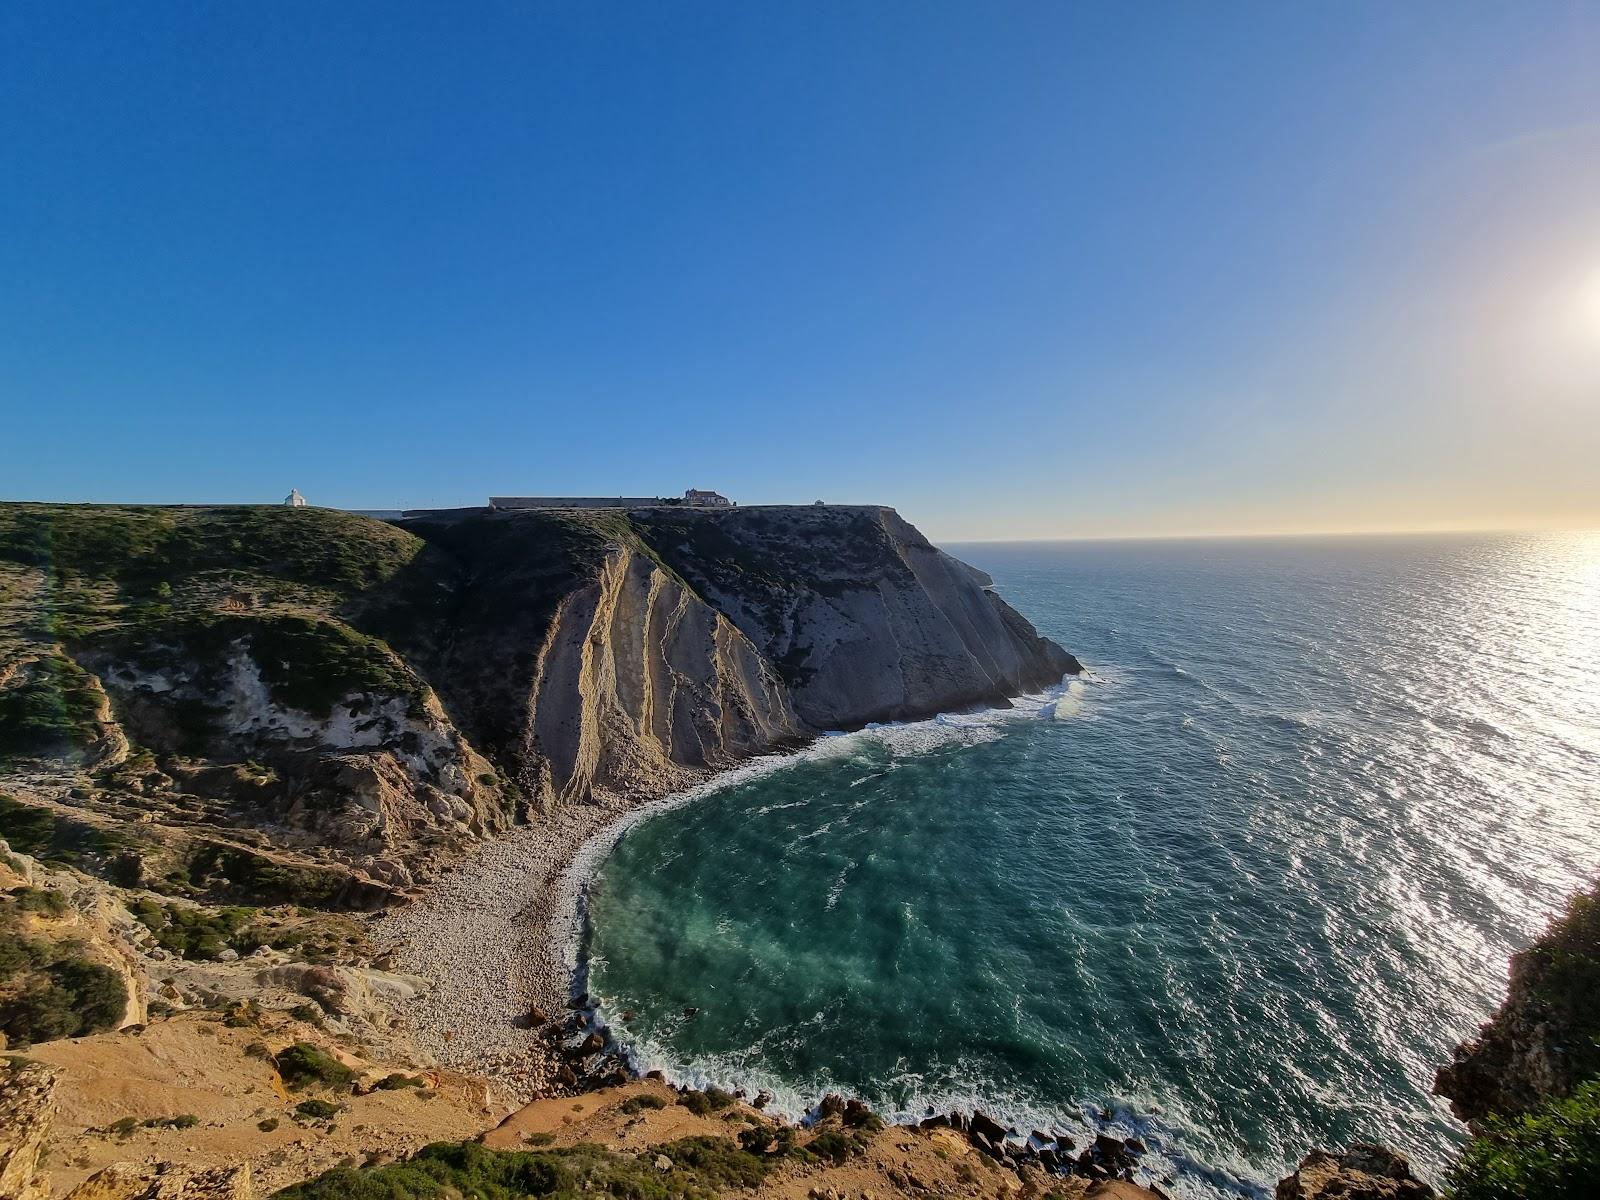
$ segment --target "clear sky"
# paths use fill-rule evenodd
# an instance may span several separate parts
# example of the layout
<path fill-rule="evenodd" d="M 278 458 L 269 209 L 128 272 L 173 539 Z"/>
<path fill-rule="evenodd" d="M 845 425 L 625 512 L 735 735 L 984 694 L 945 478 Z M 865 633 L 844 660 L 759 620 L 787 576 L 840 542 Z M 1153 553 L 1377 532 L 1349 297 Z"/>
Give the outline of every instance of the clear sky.
<path fill-rule="evenodd" d="M 1600 5 L 1551 0 L 1336 3 L 828 3 L 80 3 L 12 0 L 0 12 L 0 494 L 9 499 L 274 502 L 296 485 L 316 504 L 378 508 L 481 503 L 489 493 L 671 493 L 711 486 L 743 502 L 888 502 L 940 539 L 1397 528 L 1600 525 Z"/>

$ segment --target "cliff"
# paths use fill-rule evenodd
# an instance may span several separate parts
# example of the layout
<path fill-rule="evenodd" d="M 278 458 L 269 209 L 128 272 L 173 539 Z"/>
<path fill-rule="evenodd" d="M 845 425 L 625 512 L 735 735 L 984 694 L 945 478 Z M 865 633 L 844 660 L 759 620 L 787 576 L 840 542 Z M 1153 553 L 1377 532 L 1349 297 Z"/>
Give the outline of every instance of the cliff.
<path fill-rule="evenodd" d="M 97 826 L 124 827 L 130 802 L 165 831 L 157 846 L 123 829 L 102 865 L 128 884 L 167 883 L 206 900 L 305 897 L 346 908 L 379 906 L 424 879 L 468 842 L 564 804 L 658 796 L 744 758 L 795 745 L 821 731 L 987 703 L 1055 683 L 1079 665 L 996 597 L 984 576 L 937 550 L 889 508 L 452 512 L 394 525 L 321 509 L 0 505 L 0 761 L 18 790 L 61 803 L 59 839 L 104 843 Z M 93 787 L 46 788 L 52 768 L 93 770 Z"/>
<path fill-rule="evenodd" d="M 1507 1117 L 1532 1112 L 1547 1102 L 1571 1095 L 1584 1081 L 1600 1077 L 1600 905 L 1600 887 L 1572 898 L 1567 911 L 1529 948 L 1513 957 L 1506 1001 L 1476 1037 L 1458 1047 L 1453 1062 L 1438 1071 L 1434 1091 L 1450 1099 L 1452 1111 L 1463 1121 L 1480 1122 L 1492 1115 Z"/>

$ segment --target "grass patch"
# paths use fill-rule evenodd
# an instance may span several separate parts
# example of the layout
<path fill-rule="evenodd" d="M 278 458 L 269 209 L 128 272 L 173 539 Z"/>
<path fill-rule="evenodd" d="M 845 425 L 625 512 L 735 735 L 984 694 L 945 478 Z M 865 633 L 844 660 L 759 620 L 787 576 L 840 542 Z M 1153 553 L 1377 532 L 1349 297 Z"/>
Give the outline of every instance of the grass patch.
<path fill-rule="evenodd" d="M 708 1200 L 732 1189 L 754 1187 L 766 1177 L 767 1163 L 724 1139 L 692 1138 L 653 1147 L 636 1156 L 585 1144 L 563 1149 L 494 1151 L 472 1142 L 430 1144 L 406 1161 L 368 1169 L 339 1168 L 275 1194 L 281 1200 L 430 1200 L 464 1196 L 479 1200 L 519 1200 L 526 1197 L 579 1200 L 608 1196 L 623 1200 Z M 657 1155 L 666 1155 L 674 1165 L 663 1172 L 653 1165 Z"/>

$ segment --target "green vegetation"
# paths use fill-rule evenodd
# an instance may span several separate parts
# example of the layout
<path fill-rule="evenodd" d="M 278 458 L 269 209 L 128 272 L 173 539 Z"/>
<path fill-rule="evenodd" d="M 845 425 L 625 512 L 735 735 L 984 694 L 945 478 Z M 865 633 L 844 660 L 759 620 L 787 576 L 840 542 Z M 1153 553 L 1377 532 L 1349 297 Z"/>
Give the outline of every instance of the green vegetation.
<path fill-rule="evenodd" d="M 1448 1194 L 1452 1200 L 1586 1200 L 1594 1195 L 1595 1181 L 1600 1179 L 1600 1080 L 1592 1080 L 1579 1087 L 1572 1096 L 1549 1102 L 1537 1111 L 1512 1118 L 1490 1117 L 1484 1124 L 1483 1132 L 1469 1143 L 1449 1175 Z"/>
<path fill-rule="evenodd" d="M 714 1086 L 701 1091 L 689 1090 L 682 1093 L 677 1102 L 697 1115 L 704 1115 L 727 1108 L 734 1103 L 735 1097 L 730 1093 Z"/>
<path fill-rule="evenodd" d="M 127 993 L 119 973 L 89 958 L 78 941 L 51 942 L 28 936 L 23 929 L 23 905 L 10 895 L 0 901 L 0 1030 L 11 1045 L 24 1045 L 115 1028 L 126 1010 Z"/>
<path fill-rule="evenodd" d="M 296 1042 L 274 1056 L 275 1065 L 286 1086 L 293 1090 L 302 1090 L 312 1086 L 335 1087 L 347 1087 L 354 1078 L 354 1072 L 326 1052 L 309 1043 Z"/>
<path fill-rule="evenodd" d="M 1529 982 L 1534 998 L 1548 1010 L 1550 1023 L 1563 1033 L 1562 1040 L 1567 1049 L 1566 1066 L 1572 1078 L 1587 1080 L 1600 1076 L 1600 978 L 1600 888 L 1573 897 L 1565 914 L 1553 922 L 1547 932 L 1518 958 L 1518 969 Z"/>
<path fill-rule="evenodd" d="M 419 1089 L 425 1087 L 425 1080 L 420 1076 L 410 1076 L 397 1072 L 385 1076 L 374 1084 L 375 1089 L 382 1090 L 397 1090 L 407 1088 L 415 1088 Z"/>
<path fill-rule="evenodd" d="M 848 1134 L 835 1130 L 824 1130 L 814 1136 L 803 1148 L 805 1153 L 840 1166 L 850 1158 L 863 1152 L 866 1147 L 866 1140 L 859 1135 Z"/>
<path fill-rule="evenodd" d="M 129 905 L 134 916 L 152 932 L 163 949 L 187 959 L 216 960 L 226 948 L 241 954 L 250 953 L 265 942 L 253 923 L 258 910 L 242 907 L 227 907 L 213 910 L 161 904 L 142 898 Z"/>
<path fill-rule="evenodd" d="M 414 558 L 422 543 L 389 524 L 328 509 L 292 509 L 268 505 L 207 508 L 90 505 L 4 504 L 0 506 L 0 559 L 45 569 L 59 579 L 103 579 L 115 581 L 126 592 L 159 600 L 172 595 L 173 587 L 209 573 L 261 576 L 325 590 L 342 599 L 386 581 Z"/>
<path fill-rule="evenodd" d="M 329 1120 L 342 1111 L 342 1106 L 319 1099 L 313 1098 L 301 1102 L 296 1105 L 295 1112 L 298 1117 L 308 1120 Z"/>
<path fill-rule="evenodd" d="M 105 830 L 87 823 L 56 815 L 48 810 L 21 803 L 6 794 L 0 794 L 0 833 L 14 850 L 35 857 L 48 864 L 82 866 L 92 859 L 103 859 L 127 848 L 130 842 L 119 833 Z"/>
<path fill-rule="evenodd" d="M 49 917 L 59 917 L 65 915 L 69 907 L 66 897 L 59 892 L 29 886 L 25 886 L 9 893 L 11 900 L 16 904 L 18 911 L 26 913 L 36 913 Z"/>
<path fill-rule="evenodd" d="M 768 1163 L 725 1139 L 689 1138 L 651 1148 L 636 1156 L 585 1144 L 563 1149 L 496 1151 L 471 1142 L 429 1144 L 407 1161 L 368 1169 L 338 1168 L 277 1193 L 278 1200 L 427 1200 L 469 1196 L 476 1200 L 518 1200 L 525 1197 L 579 1200 L 608 1196 L 623 1200 L 707 1200 L 731 1189 L 754 1187 L 764 1179 Z M 674 1164 L 669 1171 L 657 1170 L 653 1161 L 663 1154 Z"/>
<path fill-rule="evenodd" d="M 18 668 L 17 677 L 0 690 L 0 759 L 65 755 L 89 745 L 98 735 L 97 717 L 102 697 L 91 676 L 65 654 L 52 652 Z"/>
<path fill-rule="evenodd" d="M 258 1130 L 271 1133 L 279 1127 L 279 1119 L 275 1117 L 270 1117 L 262 1120 L 257 1123 Z"/>
<path fill-rule="evenodd" d="M 633 1114 L 646 1110 L 658 1110 L 667 1107 L 667 1101 L 661 1097 L 652 1093 L 644 1093 L 629 1098 L 619 1106 L 619 1110 L 626 1114 Z"/>

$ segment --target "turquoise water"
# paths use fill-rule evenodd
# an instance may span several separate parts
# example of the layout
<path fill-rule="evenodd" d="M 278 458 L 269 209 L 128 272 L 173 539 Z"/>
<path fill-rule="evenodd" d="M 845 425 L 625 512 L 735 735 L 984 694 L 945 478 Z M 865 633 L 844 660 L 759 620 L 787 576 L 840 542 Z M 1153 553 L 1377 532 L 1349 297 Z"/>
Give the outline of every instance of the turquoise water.
<path fill-rule="evenodd" d="M 591 989 L 638 1064 L 688 1079 L 771 1090 L 793 1111 L 836 1089 L 905 1115 L 976 1103 L 1022 1124 L 1109 1123 L 1152 1144 L 1146 1175 L 1191 1196 L 1258 1192 L 1314 1145 L 1381 1139 L 1435 1172 L 1461 1136 L 1445 1105 L 1429 1095 L 1434 1068 L 1499 1002 L 1507 959 L 1600 865 L 1600 535 L 962 546 L 952 550 L 993 574 L 1001 594 L 1093 670 L 1090 682 L 1001 711 L 829 737 L 774 770 L 764 764 L 631 829 L 595 878 L 590 898 Z"/>

